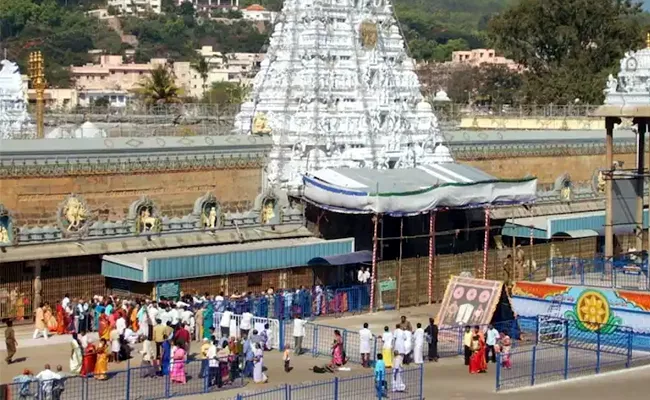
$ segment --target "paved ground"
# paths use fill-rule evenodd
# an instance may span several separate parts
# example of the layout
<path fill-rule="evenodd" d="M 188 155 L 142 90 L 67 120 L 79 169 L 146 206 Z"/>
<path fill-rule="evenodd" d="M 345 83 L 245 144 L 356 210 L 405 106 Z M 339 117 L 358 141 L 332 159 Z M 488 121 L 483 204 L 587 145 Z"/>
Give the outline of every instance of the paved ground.
<path fill-rule="evenodd" d="M 437 363 L 426 364 L 424 374 L 424 394 L 426 398 L 458 400 L 484 399 L 545 400 L 550 398 L 567 399 L 573 396 L 587 397 L 595 400 L 637 396 L 647 390 L 648 370 L 630 370 L 614 375 L 601 375 L 597 377 L 542 386 L 529 390 L 525 390 L 495 393 L 495 368 L 491 365 L 487 374 L 469 375 L 460 358 L 446 358 Z M 308 355 L 293 358 L 294 370 L 287 375 L 282 371 L 280 352 L 271 352 L 265 356 L 270 383 L 266 385 L 248 384 L 244 387 L 210 394 L 183 397 L 189 400 L 230 399 L 238 393 L 270 388 L 284 383 L 298 384 L 332 378 L 332 375 L 317 375 L 310 371 L 309 367 L 327 362 L 324 357 L 314 358 Z M 61 363 L 66 370 L 69 353 L 69 337 L 56 337 L 47 341 L 26 339 L 31 336 L 31 329 L 19 327 L 18 332 L 19 347 L 18 358 L 26 358 L 18 363 L 0 368 L 0 382 L 6 382 L 26 367 L 38 371 L 46 361 L 52 364 Z M 437 306 L 426 306 L 405 309 L 401 311 L 392 311 L 361 315 L 318 319 L 319 323 L 355 330 L 359 329 L 364 322 L 368 322 L 374 333 L 380 333 L 384 325 L 393 326 L 401 314 L 406 315 L 414 324 L 418 322 L 425 324 L 429 317 L 437 312 Z M 99 398 L 122 399 L 121 394 L 126 382 L 124 377 L 118 376 L 106 382 L 95 382 L 92 388 Z M 294 395 L 291 400 L 311 399 L 330 399 L 330 389 L 326 385 L 306 389 Z M 133 387 L 139 394 L 151 396 L 164 390 L 164 382 L 138 381 Z M 365 396 L 372 392 L 372 388 L 350 382 L 346 398 Z M 352 363 L 352 370 L 335 374 L 341 378 L 348 378 L 369 372 Z M 171 386 L 172 393 L 179 393 L 183 390 L 196 389 L 202 383 L 196 380 L 183 387 Z M 524 376 L 527 360 L 512 360 L 520 367 L 511 369 Z M 78 399 L 79 390 L 72 386 L 65 388 L 69 399 Z M 562 357 L 562 353 L 549 350 L 548 366 L 557 364 L 551 358 Z M 284 394 L 278 391 L 275 396 L 267 395 L 263 400 L 284 399 Z M 125 366 L 111 364 L 110 368 L 113 372 Z M 0 344 L 0 358 L 4 352 L 4 344 Z M 189 373 L 195 375 L 194 367 L 189 367 Z M 138 363 L 137 356 L 134 365 Z"/>

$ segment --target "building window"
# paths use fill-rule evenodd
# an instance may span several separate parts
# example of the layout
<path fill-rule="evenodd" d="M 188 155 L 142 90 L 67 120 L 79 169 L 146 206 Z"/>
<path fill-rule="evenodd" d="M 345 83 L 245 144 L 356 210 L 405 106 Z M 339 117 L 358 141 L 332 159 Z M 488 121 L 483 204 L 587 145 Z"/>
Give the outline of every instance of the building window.
<path fill-rule="evenodd" d="M 262 273 L 248 273 L 247 276 L 247 285 L 248 287 L 255 286 L 261 286 L 262 284 Z"/>

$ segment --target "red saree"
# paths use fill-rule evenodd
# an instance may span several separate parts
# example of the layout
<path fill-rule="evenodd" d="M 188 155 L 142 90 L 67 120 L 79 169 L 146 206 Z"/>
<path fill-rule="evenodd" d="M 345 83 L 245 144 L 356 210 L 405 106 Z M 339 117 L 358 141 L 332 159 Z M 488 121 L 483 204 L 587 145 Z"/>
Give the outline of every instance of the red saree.
<path fill-rule="evenodd" d="M 66 319 L 66 314 L 64 309 L 61 304 L 57 304 L 56 307 L 56 320 L 57 324 L 56 333 L 60 335 L 66 333 L 66 326 L 67 328 Z"/>
<path fill-rule="evenodd" d="M 80 371 L 81 376 L 86 376 L 89 374 L 93 374 L 94 372 L 97 356 L 95 347 L 93 344 L 89 343 L 86 348 L 84 353 L 82 365 L 81 372 Z"/>
<path fill-rule="evenodd" d="M 479 373 L 487 371 L 487 363 L 485 357 L 485 350 L 486 348 L 485 343 L 481 338 L 479 341 L 478 350 L 473 352 L 472 356 L 470 357 L 469 372 L 472 374 Z"/>

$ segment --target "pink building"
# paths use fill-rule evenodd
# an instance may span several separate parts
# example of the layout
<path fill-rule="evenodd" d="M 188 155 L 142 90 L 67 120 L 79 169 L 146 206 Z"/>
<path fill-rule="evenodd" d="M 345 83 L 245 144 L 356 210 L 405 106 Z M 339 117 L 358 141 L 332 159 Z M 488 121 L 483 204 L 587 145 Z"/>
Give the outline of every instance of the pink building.
<path fill-rule="evenodd" d="M 474 49 L 467 51 L 454 51 L 452 54 L 451 64 L 462 65 L 466 65 L 474 67 L 478 67 L 485 64 L 498 65 L 502 65 L 514 70 L 519 70 L 520 66 L 512 60 L 506 58 L 501 56 L 497 56 L 494 49 Z"/>
<path fill-rule="evenodd" d="M 113 106 L 125 106 L 133 95 L 133 90 L 138 88 L 140 82 L 157 66 L 167 64 L 167 59 L 151 59 L 149 63 L 144 64 L 130 63 L 125 63 L 121 55 L 100 55 L 97 63 L 71 67 L 71 73 L 75 83 L 75 87 L 79 92 L 79 104 L 84 105 L 97 98 L 108 97 Z M 187 91 L 191 88 L 190 62 L 174 62 L 173 69 L 176 79 L 176 83 Z"/>

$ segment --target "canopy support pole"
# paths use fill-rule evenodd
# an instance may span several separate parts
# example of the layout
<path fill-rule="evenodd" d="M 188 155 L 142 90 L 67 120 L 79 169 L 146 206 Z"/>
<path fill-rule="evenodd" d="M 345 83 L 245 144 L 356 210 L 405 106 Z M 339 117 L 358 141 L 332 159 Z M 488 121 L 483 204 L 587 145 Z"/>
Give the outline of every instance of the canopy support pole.
<path fill-rule="evenodd" d="M 373 312 L 375 309 L 375 287 L 377 283 L 377 259 L 378 237 L 378 227 L 379 215 L 375 214 L 373 218 L 374 229 L 373 230 L 373 238 L 372 261 L 372 273 L 371 277 L 370 300 L 370 312 Z"/>
<path fill-rule="evenodd" d="M 435 259 L 435 229 L 436 211 L 432 210 L 429 217 L 429 249 L 428 272 L 428 304 L 431 304 L 433 300 L 433 274 Z"/>
<path fill-rule="evenodd" d="M 485 207 L 485 225 L 484 240 L 483 259 L 483 263 L 482 278 L 487 279 L 488 254 L 489 243 L 490 223 L 490 215 L 489 208 Z"/>

